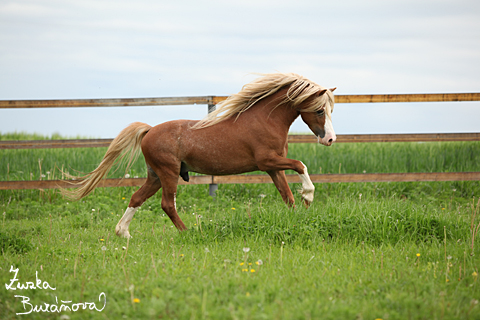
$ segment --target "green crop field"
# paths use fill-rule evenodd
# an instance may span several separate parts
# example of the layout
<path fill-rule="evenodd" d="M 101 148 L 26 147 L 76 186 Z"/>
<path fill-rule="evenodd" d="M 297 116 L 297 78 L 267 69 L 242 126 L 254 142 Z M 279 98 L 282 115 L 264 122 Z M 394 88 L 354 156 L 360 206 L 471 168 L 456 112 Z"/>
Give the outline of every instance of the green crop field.
<path fill-rule="evenodd" d="M 315 199 L 309 209 L 300 204 L 299 184 L 290 185 L 298 201 L 295 209 L 285 206 L 273 184 L 220 185 L 216 198 L 208 197 L 208 185 L 178 186 L 177 209 L 189 230 L 180 234 L 160 208 L 161 192 L 148 200 L 136 214 L 130 226 L 131 239 L 117 238 L 113 230 L 127 206 L 130 197 L 137 187 L 98 188 L 93 195 L 76 202 L 63 198 L 57 190 L 0 190 L 0 283 L 0 319 L 373 319 L 480 319 L 480 257 L 479 233 L 480 225 L 480 181 L 469 182 L 433 182 L 316 184 Z M 303 161 L 311 173 L 435 172 L 480 171 L 480 142 L 454 142 L 450 143 L 396 143 L 336 144 L 329 148 L 312 144 L 290 145 L 289 157 Z M 0 180 L 30 180 L 63 178 L 60 170 L 87 172 L 98 166 L 106 148 L 73 149 L 0 150 Z M 131 177 L 147 175 L 141 156 L 129 173 Z M 32 139 L 27 135 L 3 135 L 0 139 Z M 120 168 L 110 177 L 121 177 L 126 173 Z"/>

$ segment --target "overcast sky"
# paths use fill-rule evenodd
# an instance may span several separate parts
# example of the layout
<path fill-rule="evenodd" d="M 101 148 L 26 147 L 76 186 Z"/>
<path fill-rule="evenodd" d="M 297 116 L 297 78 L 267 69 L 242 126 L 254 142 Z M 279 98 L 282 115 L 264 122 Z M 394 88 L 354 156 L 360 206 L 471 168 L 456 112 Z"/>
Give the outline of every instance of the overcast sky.
<path fill-rule="evenodd" d="M 226 95 L 238 92 L 244 84 L 256 78 L 251 73 L 296 72 L 326 87 L 338 87 L 336 94 L 452 93 L 459 92 L 480 92 L 480 0 L 428 1 L 415 0 L 363 1 L 280 1 L 243 1 L 79 0 L 0 0 L 0 100 L 29 99 L 115 98 Z M 0 133 L 22 131 L 33 133 L 110 138 L 131 122 L 140 121 L 154 125 L 168 120 L 185 118 L 200 119 L 207 113 L 207 106 L 167 107 L 28 109 L 0 109 Z M 337 104 L 332 117 L 336 134 L 355 133 L 480 132 L 480 102 L 461 102 L 455 103 L 376 104 Z M 300 124 L 301 120 L 294 124 L 292 131 L 307 132 L 308 128 Z"/>

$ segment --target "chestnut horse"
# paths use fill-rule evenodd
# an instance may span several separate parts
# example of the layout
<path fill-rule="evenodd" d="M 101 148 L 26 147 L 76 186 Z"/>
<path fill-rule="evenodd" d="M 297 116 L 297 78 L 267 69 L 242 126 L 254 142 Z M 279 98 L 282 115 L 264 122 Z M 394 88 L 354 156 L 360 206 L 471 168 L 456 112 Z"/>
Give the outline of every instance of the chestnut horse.
<path fill-rule="evenodd" d="M 216 110 L 200 121 L 188 120 L 180 120 L 165 122 L 154 127 L 140 122 L 133 123 L 124 129 L 112 142 L 99 166 L 93 171 L 75 182 L 78 189 L 65 193 L 77 199 L 87 196 L 108 172 L 118 158 L 129 156 L 127 171 L 141 148 L 144 155 L 148 171 L 147 179 L 144 185 L 132 195 L 129 205 L 116 227 L 115 231 L 118 236 L 129 237 L 129 225 L 137 209 L 162 187 L 162 197 L 161 206 L 179 231 L 187 229 L 176 211 L 176 195 L 179 176 L 185 180 L 189 180 L 188 171 L 211 175 L 231 175 L 260 170 L 268 173 L 286 204 L 290 206 L 294 206 L 294 197 L 287 183 L 284 170 L 290 169 L 298 173 L 302 181 L 302 198 L 307 206 L 314 200 L 314 186 L 309 177 L 306 166 L 300 161 L 286 158 L 288 149 L 287 138 L 289 127 L 299 115 L 318 138 L 319 143 L 329 147 L 336 139 L 331 120 L 331 115 L 334 103 L 333 89 L 326 89 L 298 75 L 277 73 L 264 75 L 243 87 L 241 91 L 219 104 Z"/>

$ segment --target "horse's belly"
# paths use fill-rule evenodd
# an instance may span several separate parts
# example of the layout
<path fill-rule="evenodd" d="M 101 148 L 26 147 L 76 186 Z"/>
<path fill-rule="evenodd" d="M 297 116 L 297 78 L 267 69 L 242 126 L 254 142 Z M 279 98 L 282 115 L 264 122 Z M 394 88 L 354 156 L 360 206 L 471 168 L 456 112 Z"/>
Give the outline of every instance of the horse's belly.
<path fill-rule="evenodd" d="M 259 170 L 257 166 L 251 163 L 243 161 L 240 161 L 233 159 L 230 161 L 226 161 L 212 160 L 203 159 L 196 161 L 191 161 L 185 162 L 189 171 L 203 174 L 214 175 L 222 175 L 237 174 Z"/>
<path fill-rule="evenodd" d="M 237 174 L 259 170 L 252 154 L 251 156 L 248 151 L 243 148 L 239 148 L 231 149 L 227 146 L 220 148 L 216 145 L 211 145 L 201 150 L 194 150 L 197 148 L 193 148 L 187 157 L 182 161 L 186 164 L 190 171 L 204 174 L 215 175 L 220 175 Z"/>
<path fill-rule="evenodd" d="M 179 140 L 180 160 L 186 164 L 190 169 L 189 171 L 205 174 L 216 175 L 223 175 L 244 173 L 258 170 L 252 140 L 256 140 L 244 126 L 237 126 L 224 122 L 211 127 L 197 130 L 193 130 L 185 129 Z"/>

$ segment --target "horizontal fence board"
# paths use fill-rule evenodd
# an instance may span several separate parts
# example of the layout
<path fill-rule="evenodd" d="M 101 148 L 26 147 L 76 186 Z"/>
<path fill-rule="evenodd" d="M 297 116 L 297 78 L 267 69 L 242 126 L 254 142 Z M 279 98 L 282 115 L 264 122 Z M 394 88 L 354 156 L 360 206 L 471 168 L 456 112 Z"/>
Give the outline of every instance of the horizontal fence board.
<path fill-rule="evenodd" d="M 79 148 L 102 147 L 108 147 L 113 139 L 73 139 L 71 140 L 30 140 L 8 141 L 0 141 L 0 149 L 31 149 L 54 148 Z"/>
<path fill-rule="evenodd" d="M 443 102 L 466 101 L 480 101 L 480 93 L 447 93 L 445 94 L 388 94 L 366 95 L 335 95 L 335 103 L 369 103 L 412 102 Z"/>
<path fill-rule="evenodd" d="M 137 106 L 178 105 L 213 104 L 213 96 L 198 96 L 196 97 L 163 97 L 141 98 L 99 99 L 82 99 L 38 100 L 0 100 L 0 108 L 55 108 L 88 107 L 130 107 Z"/>
<path fill-rule="evenodd" d="M 249 184 L 268 183 L 272 182 L 273 183 L 269 175 L 228 175 L 226 176 L 213 176 L 213 183 L 216 184 Z"/>
<path fill-rule="evenodd" d="M 313 183 L 329 183 L 352 182 L 404 182 L 427 181 L 480 181 L 480 172 L 450 172 L 446 173 L 378 173 L 344 174 L 311 174 L 310 177 Z M 259 183 L 271 183 L 272 181 L 268 175 L 234 175 L 230 176 L 213 176 L 213 182 L 218 184 Z M 298 174 L 291 174 L 286 176 L 289 183 L 302 183 L 302 182 Z"/>
<path fill-rule="evenodd" d="M 103 99 L 70 99 L 48 100 L 0 100 L 0 108 L 59 108 L 82 107 L 107 107 L 140 106 L 171 105 L 216 104 L 228 98 L 228 96 L 196 96 L 194 97 L 167 97 Z M 446 93 L 442 94 L 387 94 L 365 95 L 335 95 L 335 103 L 375 103 L 398 102 L 437 102 L 470 101 L 480 101 L 480 93 Z"/>
<path fill-rule="evenodd" d="M 409 182 L 432 181 L 480 181 L 480 172 L 441 172 L 439 173 L 378 173 L 344 174 L 316 174 L 310 175 L 312 181 L 316 183 L 330 183 L 353 182 Z M 300 182 L 299 176 L 297 179 Z"/>
<path fill-rule="evenodd" d="M 352 135 L 337 135 L 337 143 L 374 142 L 423 142 L 446 141 L 480 141 L 480 133 L 445 133 L 439 134 L 436 133 L 432 134 L 374 134 Z M 78 148 L 101 147 L 108 147 L 113 139 L 77 139 L 75 140 L 35 140 L 13 141 L 0 141 L 0 149 L 29 149 L 52 148 Z M 317 143 L 317 138 L 313 135 L 288 135 L 288 143 Z"/>
<path fill-rule="evenodd" d="M 441 173 L 373 173 L 351 174 L 314 174 L 310 175 L 311 179 L 314 183 L 378 182 L 408 182 L 431 181 L 480 181 L 480 172 L 445 172 Z M 179 178 L 179 185 L 198 184 L 245 184 L 272 183 L 271 178 L 267 175 L 240 175 L 218 176 L 210 176 L 191 176 L 188 183 Z M 40 181 L 0 181 L 0 190 L 50 189 L 63 188 L 72 188 L 72 181 L 60 180 L 42 180 Z M 116 187 L 141 186 L 146 180 L 146 178 L 132 178 L 128 179 L 105 179 L 100 182 L 99 187 Z M 301 183 L 300 177 L 296 174 L 288 174 L 286 180 L 290 183 Z"/>
<path fill-rule="evenodd" d="M 38 180 L 34 181 L 0 181 L 0 190 L 14 190 L 37 189 L 51 189 L 66 188 L 70 188 L 74 187 L 74 181 L 62 180 Z M 146 178 L 132 178 L 130 179 L 104 179 L 99 183 L 98 187 L 115 187 L 138 186 L 142 185 L 146 180 Z"/>
<path fill-rule="evenodd" d="M 74 180 L 34 180 L 32 181 L 0 181 L 0 190 L 45 189 L 72 188 L 74 187 Z M 140 186 L 144 184 L 147 178 L 133 178 L 123 179 L 119 178 L 117 179 L 104 179 L 99 183 L 98 187 L 119 187 Z M 210 184 L 213 180 L 212 176 L 192 176 L 188 183 L 179 178 L 178 185 L 193 184 Z"/>
<path fill-rule="evenodd" d="M 445 102 L 468 101 L 480 101 L 480 93 L 444 93 L 442 94 L 387 94 L 365 95 L 335 95 L 335 103 L 380 103 L 421 102 Z M 216 104 L 228 98 L 227 96 L 213 96 L 213 103 Z"/>
<path fill-rule="evenodd" d="M 341 134 L 337 135 L 336 143 L 375 142 L 424 142 L 447 141 L 480 141 L 480 133 L 433 133 L 431 134 Z M 288 143 L 317 143 L 317 137 L 313 135 L 288 135 Z"/>

